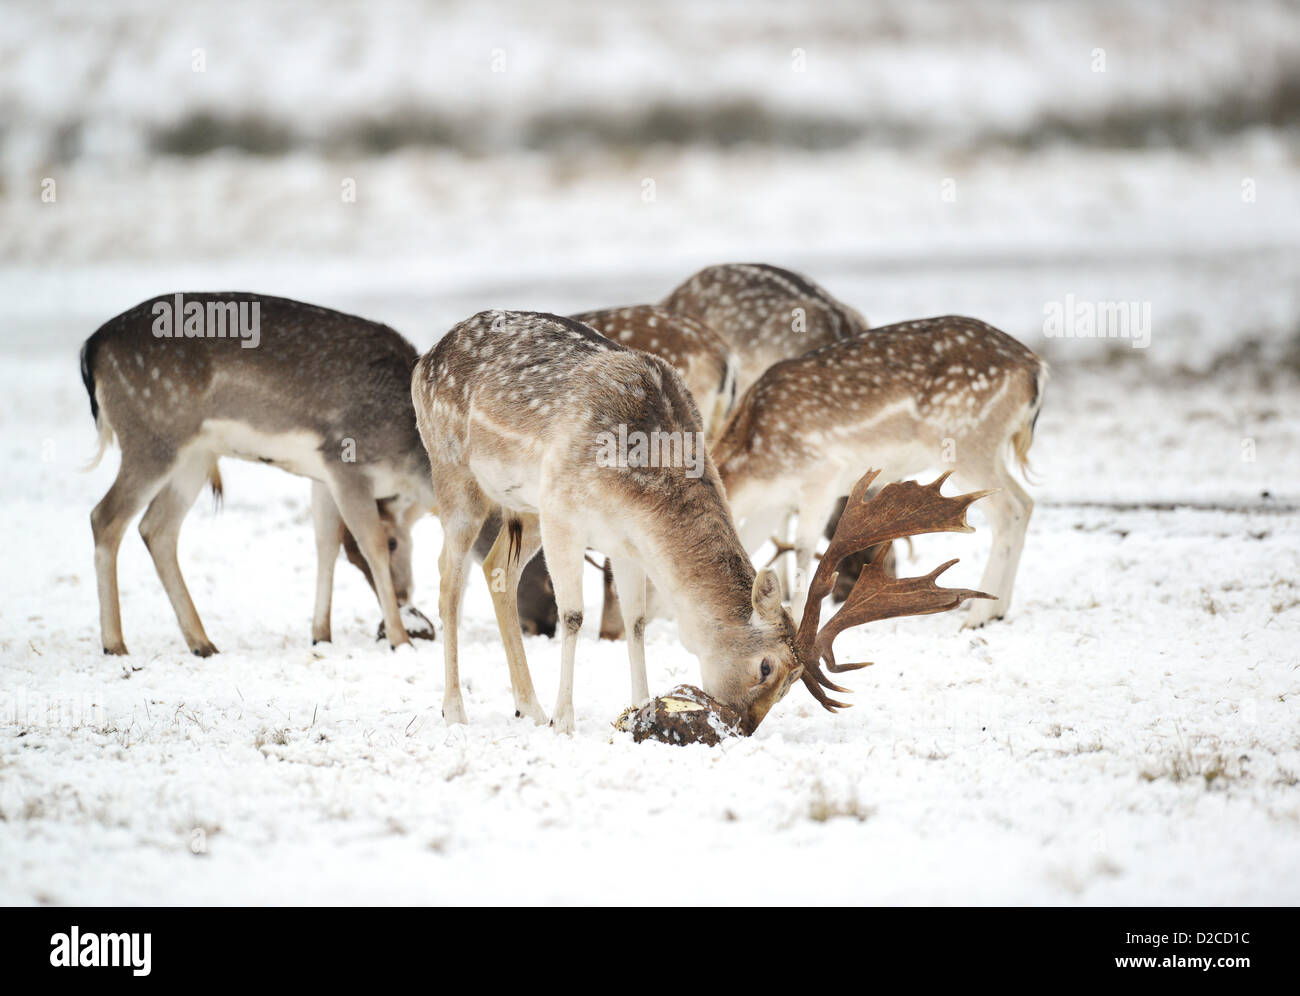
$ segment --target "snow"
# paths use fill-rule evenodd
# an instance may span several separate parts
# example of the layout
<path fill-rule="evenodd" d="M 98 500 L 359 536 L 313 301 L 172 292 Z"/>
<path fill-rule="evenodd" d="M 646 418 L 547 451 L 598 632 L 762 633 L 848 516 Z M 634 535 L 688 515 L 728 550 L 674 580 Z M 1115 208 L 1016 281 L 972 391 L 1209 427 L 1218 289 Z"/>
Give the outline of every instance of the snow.
<path fill-rule="evenodd" d="M 1295 904 L 1300 898 L 1300 191 L 1294 132 L 1258 127 L 1195 146 L 977 143 L 971 133 L 1176 98 L 1195 104 L 1265 85 L 1295 53 L 1295 6 L 1190 4 L 1171 47 L 1162 16 L 1126 4 L 898 5 L 858 22 L 857 5 L 769 5 L 750 22 L 733 6 L 682 5 L 673 16 L 568 0 L 553 19 L 453 3 L 431 18 L 395 0 L 363 18 L 329 4 L 166 7 L 141 1 L 111 8 L 12 3 L 0 25 L 0 95 L 8 111 L 0 170 L 0 505 L 7 548 L 0 566 L 0 903 L 642 902 L 658 868 L 701 868 L 723 884 L 707 901 L 1116 904 Z M 397 655 L 373 640 L 380 613 L 361 575 L 342 561 L 335 575 L 334 645 L 310 646 L 315 557 L 306 480 L 227 460 L 223 509 L 201 497 L 181 534 L 181 566 L 218 656 L 189 656 L 144 546 L 129 529 L 119 562 L 127 659 L 100 653 L 89 512 L 114 478 L 116 456 L 84 474 L 95 440 L 75 351 L 101 321 L 158 292 L 238 287 L 297 297 L 391 323 L 424 350 L 456 321 L 487 307 L 575 310 L 655 300 L 702 264 L 758 259 L 802 269 L 878 323 L 945 313 L 973 314 L 1017 336 L 1054 367 L 1031 456 L 1036 504 L 1009 618 L 971 633 L 954 614 L 884 622 L 841 636 L 837 656 L 876 664 L 846 677 L 855 708 L 830 716 L 797 686 L 752 736 L 709 749 L 633 742 L 610 725 L 630 702 L 625 647 L 595 639 L 600 579 L 590 572 L 571 738 L 517 719 L 486 586 L 474 576 L 461 629 L 461 679 L 470 725 L 442 723 L 442 638 Z M 740 94 L 787 114 L 854 114 L 868 96 L 871 119 L 916 122 L 912 145 L 868 138 L 818 152 L 789 145 L 514 148 L 511 137 L 555 110 L 611 115 L 658 100 L 721 102 Z M 323 154 L 308 144 L 279 156 L 149 156 L 149 132 L 200 108 L 301 118 L 321 133 L 403 100 L 481 116 L 501 148 L 405 147 L 391 154 Z M 1150 305 L 1151 342 L 1047 337 L 1045 315 L 1068 300 Z M 915 574 L 960 555 L 945 583 L 977 586 L 990 540 L 976 505 L 973 536 L 922 537 L 901 566 Z M 646 631 L 651 691 L 700 680 L 670 621 Z M 438 523 L 415 529 L 416 604 L 436 622 Z M 545 706 L 557 691 L 559 643 L 525 637 L 533 677 Z M 465 73 L 499 44 L 514 66 L 495 91 Z M 78 155 L 48 153 L 61 126 L 84 120 Z M 787 66 L 801 30 L 810 70 L 791 84 Z M 1097 43 L 1110 53 L 1103 79 L 1081 70 Z M 194 46 L 207 45 L 210 72 L 195 81 L 188 64 Z M 124 38 L 121 58 L 91 59 L 105 37 Z M 58 201 L 39 200 L 44 176 L 58 180 Z M 357 203 L 339 199 L 343 178 L 357 179 Z M 277 61 L 264 39 L 294 36 Z"/>
<path fill-rule="evenodd" d="M 1109 375 L 1063 376 L 1054 381 L 1033 452 L 1043 483 L 1009 619 L 971 634 L 952 615 L 883 623 L 841 637 L 840 656 L 877 662 L 849 679 L 856 708 L 832 717 L 796 687 L 752 737 L 714 748 L 634 744 L 610 725 L 629 702 L 625 650 L 586 633 L 578 649 L 577 732 L 571 739 L 516 719 L 486 588 L 476 577 L 462 629 L 462 681 L 471 725 L 449 729 L 441 722 L 441 643 L 398 656 L 372 641 L 378 611 L 359 573 L 340 566 L 333 647 L 309 645 L 313 565 L 306 482 L 271 469 L 229 462 L 221 514 L 201 499 L 182 536 L 182 565 L 219 656 L 203 661 L 187 654 L 142 544 L 129 532 L 120 562 L 128 659 L 99 653 L 88 510 L 113 476 L 112 459 L 88 476 L 75 470 L 94 440 L 71 353 L 4 365 L 4 504 L 9 542 L 0 648 L 0 900 L 102 903 L 635 901 L 632 889 L 656 867 L 708 867 L 730 886 L 716 901 L 1159 903 L 1287 903 L 1300 896 L 1300 746 L 1295 713 L 1300 684 L 1299 406 L 1292 390 L 1258 426 L 1256 463 L 1241 463 L 1232 419 L 1193 418 L 1193 411 L 1241 412 L 1257 402 L 1205 384 L 1180 396 Z M 910 573 L 960 554 L 949 584 L 977 583 L 988 534 L 918 539 Z M 655 621 L 646 634 L 652 690 L 698 680 L 698 667 L 676 642 L 673 624 Z M 430 519 L 416 530 L 418 604 L 433 609 L 438 528 Z M 544 704 L 557 687 L 559 644 L 524 639 Z M 1156 501 L 1201 500 L 1221 508 L 1149 508 Z M 598 618 L 598 578 L 589 577 L 588 619 Z"/>

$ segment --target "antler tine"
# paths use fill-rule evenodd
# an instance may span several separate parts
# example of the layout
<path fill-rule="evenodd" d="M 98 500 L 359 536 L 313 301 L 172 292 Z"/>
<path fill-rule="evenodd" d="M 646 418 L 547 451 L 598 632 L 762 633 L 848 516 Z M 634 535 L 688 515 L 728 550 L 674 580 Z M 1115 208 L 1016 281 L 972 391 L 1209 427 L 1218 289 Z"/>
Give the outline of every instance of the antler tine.
<path fill-rule="evenodd" d="M 778 561 L 783 556 L 794 551 L 795 547 L 793 543 L 780 540 L 777 536 L 773 535 L 769 540 L 775 546 L 775 551 L 768 561 L 765 567 L 770 567 Z"/>
<path fill-rule="evenodd" d="M 844 604 L 818 633 L 814 647 L 816 659 L 826 661 L 829 670 L 838 673 L 867 665 L 836 665 L 831 648 L 834 640 L 845 629 L 876 620 L 907 615 L 928 614 L 951 610 L 970 598 L 996 598 L 978 590 L 946 588 L 936 584 L 937 578 L 959 561 L 953 558 L 924 576 L 905 578 L 891 578 L 873 564 L 861 575 Z"/>
<path fill-rule="evenodd" d="M 816 700 L 828 711 L 833 713 L 843 709 L 851 708 L 852 704 L 838 701 L 829 697 L 818 682 L 811 682 L 805 681 L 805 685 Z M 847 691 L 827 682 L 830 688 L 840 691 Z"/>
<path fill-rule="evenodd" d="M 941 487 L 952 471 L 944 473 L 928 486 L 910 482 L 892 482 L 868 501 L 865 494 L 880 471 L 870 470 L 855 484 L 835 532 L 809 586 L 808 599 L 796 637 L 796 651 L 803 664 L 802 681 L 816 699 L 830 709 L 824 686 L 840 692 L 848 691 L 831 683 L 822 670 L 822 661 L 833 674 L 864 668 L 870 663 L 837 664 L 830 645 L 842 630 L 870 621 L 897 616 L 938 612 L 954 608 L 969 598 L 994 596 L 967 589 L 948 589 L 937 586 L 934 581 L 956 561 L 950 561 L 923 577 L 896 579 L 884 574 L 882 560 L 871 564 L 862 573 L 843 606 L 819 633 L 822 600 L 832 590 L 838 564 L 847 556 L 875 545 L 915 535 L 944 531 L 972 532 L 965 515 L 970 505 L 993 491 L 981 491 L 950 497 L 941 495 Z"/>
<path fill-rule="evenodd" d="M 811 580 L 803 614 L 796 638 L 796 647 L 802 650 L 811 651 L 819 623 L 823 599 L 832 591 L 840 561 L 852 551 L 836 552 L 836 542 L 847 522 L 852 522 L 860 513 L 860 509 L 866 501 L 866 491 L 881 471 L 870 469 L 859 480 L 852 490 L 836 531 L 825 554 L 821 558 Z M 807 683 L 807 669 L 805 669 L 805 682 Z"/>

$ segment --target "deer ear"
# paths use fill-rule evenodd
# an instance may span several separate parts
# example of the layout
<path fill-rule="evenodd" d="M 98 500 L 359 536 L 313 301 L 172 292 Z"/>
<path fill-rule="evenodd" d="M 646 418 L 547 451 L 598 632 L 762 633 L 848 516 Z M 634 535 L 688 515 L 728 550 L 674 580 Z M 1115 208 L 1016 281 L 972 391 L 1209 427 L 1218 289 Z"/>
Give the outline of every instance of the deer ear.
<path fill-rule="evenodd" d="M 782 611 L 781 586 L 776 572 L 770 569 L 763 569 L 758 572 L 752 590 L 752 602 L 754 610 L 761 619 L 772 621 L 779 619 Z"/>

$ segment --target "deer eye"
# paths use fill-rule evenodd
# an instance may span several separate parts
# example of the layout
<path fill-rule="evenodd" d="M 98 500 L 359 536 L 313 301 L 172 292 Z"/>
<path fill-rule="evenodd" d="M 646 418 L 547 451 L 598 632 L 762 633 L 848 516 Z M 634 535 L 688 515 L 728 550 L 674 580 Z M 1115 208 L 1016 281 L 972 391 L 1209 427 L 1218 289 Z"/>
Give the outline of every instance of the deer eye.
<path fill-rule="evenodd" d="M 388 550 L 391 552 L 395 551 L 398 545 L 397 539 L 393 538 L 389 538 L 388 543 Z"/>
<path fill-rule="evenodd" d="M 765 680 L 770 676 L 772 669 L 770 662 L 765 658 L 761 663 L 760 672 L 761 680 Z"/>

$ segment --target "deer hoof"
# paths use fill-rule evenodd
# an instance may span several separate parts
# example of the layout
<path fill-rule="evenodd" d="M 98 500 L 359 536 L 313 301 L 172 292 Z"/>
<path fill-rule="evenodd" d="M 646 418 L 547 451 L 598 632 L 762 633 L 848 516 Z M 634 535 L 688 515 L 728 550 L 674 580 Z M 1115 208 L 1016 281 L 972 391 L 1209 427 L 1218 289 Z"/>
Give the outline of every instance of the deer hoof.
<path fill-rule="evenodd" d="M 447 725 L 467 725 L 467 717 L 462 700 L 458 697 L 445 701 L 442 710 L 442 715 Z"/>
<path fill-rule="evenodd" d="M 125 656 L 129 653 L 123 642 L 109 646 L 103 646 L 103 653 L 106 655 Z"/>
<path fill-rule="evenodd" d="M 962 625 L 963 630 L 980 628 L 989 623 L 1003 618 L 1005 612 L 997 608 L 997 602 L 993 600 L 986 600 L 973 603 Z"/>
<path fill-rule="evenodd" d="M 573 711 L 571 707 L 558 712 L 551 720 L 549 725 L 554 729 L 557 734 L 568 735 L 573 735 L 575 728 L 575 724 Z"/>
<path fill-rule="evenodd" d="M 548 719 L 545 713 L 539 705 L 525 705 L 516 706 L 515 717 L 520 719 L 527 718 L 533 720 L 536 725 L 541 726 L 548 724 Z"/>
<path fill-rule="evenodd" d="M 209 657 L 218 653 L 217 649 L 211 642 L 206 642 L 191 648 L 192 653 L 196 656 L 203 658 Z"/>

